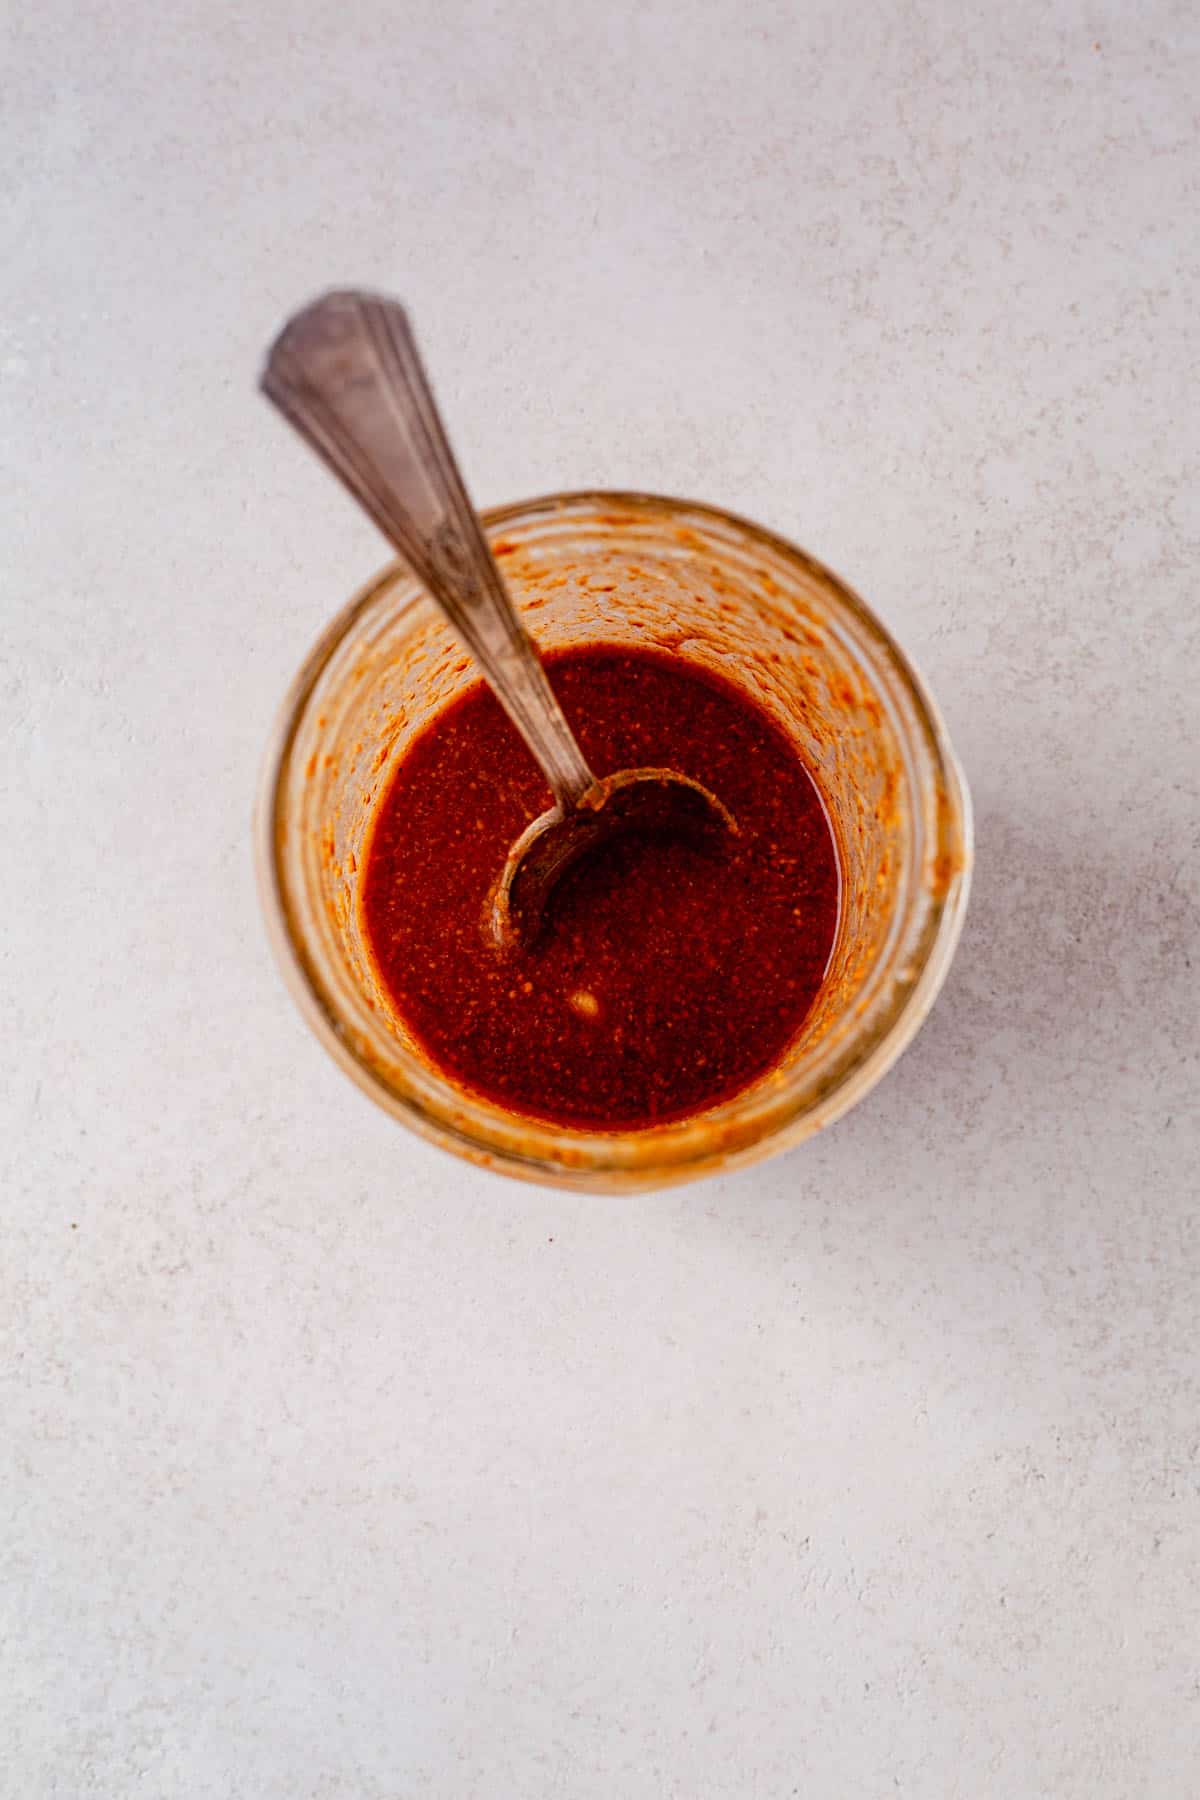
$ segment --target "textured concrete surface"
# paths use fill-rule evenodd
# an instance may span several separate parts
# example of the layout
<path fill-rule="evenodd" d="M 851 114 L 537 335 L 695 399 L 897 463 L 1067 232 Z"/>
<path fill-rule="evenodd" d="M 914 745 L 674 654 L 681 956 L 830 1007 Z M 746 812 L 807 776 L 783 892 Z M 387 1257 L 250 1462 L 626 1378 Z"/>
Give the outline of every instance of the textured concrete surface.
<path fill-rule="evenodd" d="M 51 0 L 4 23 L 0 384 L 5 871 L 0 1416 L 0 1792 L 27 1800 L 388 1800 L 407 1795 L 646 1800 L 757 1796 L 1190 1800 L 1200 1789 L 1200 1381 L 1197 1344 L 1197 679 L 1198 27 L 1192 6 L 644 4 L 72 4 Z M 379 545 L 252 393 L 259 351 L 289 308 L 335 279 L 365 279 L 410 297 L 481 501 L 568 484 L 632 484 L 723 501 L 801 539 L 870 595 L 933 680 L 975 787 L 980 837 L 975 904 L 944 999 L 914 1048 L 866 1105 L 819 1141 L 769 1167 L 660 1198 L 608 1202 L 526 1190 L 471 1172 L 409 1139 L 354 1092 L 307 1035 L 268 961 L 253 890 L 247 825 L 261 746 L 286 680 L 329 612 L 381 560 Z"/>

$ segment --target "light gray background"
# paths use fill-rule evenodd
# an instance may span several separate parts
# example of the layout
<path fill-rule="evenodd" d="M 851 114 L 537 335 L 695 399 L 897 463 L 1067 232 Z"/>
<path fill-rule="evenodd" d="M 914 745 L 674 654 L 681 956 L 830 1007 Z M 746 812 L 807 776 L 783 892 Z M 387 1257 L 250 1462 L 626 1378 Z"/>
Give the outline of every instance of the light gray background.
<path fill-rule="evenodd" d="M 27 1800 L 782 1797 L 1195 1797 L 1200 1729 L 1197 1089 L 1198 25 L 1194 6 L 646 4 L 10 3 L 3 38 L 2 447 L 4 988 L 0 1792 Z M 413 1141 L 354 1091 L 306 1034 L 269 962 L 253 890 L 248 823 L 261 749 L 285 683 L 327 616 L 382 559 L 381 545 L 253 393 L 260 351 L 285 314 L 326 283 L 365 280 L 409 298 L 481 502 L 581 484 L 632 485 L 724 502 L 798 538 L 865 592 L 932 679 L 975 788 L 979 843 L 975 898 L 955 970 L 920 1040 L 867 1104 L 820 1140 L 768 1167 L 661 1197 L 589 1200 L 489 1179 Z"/>

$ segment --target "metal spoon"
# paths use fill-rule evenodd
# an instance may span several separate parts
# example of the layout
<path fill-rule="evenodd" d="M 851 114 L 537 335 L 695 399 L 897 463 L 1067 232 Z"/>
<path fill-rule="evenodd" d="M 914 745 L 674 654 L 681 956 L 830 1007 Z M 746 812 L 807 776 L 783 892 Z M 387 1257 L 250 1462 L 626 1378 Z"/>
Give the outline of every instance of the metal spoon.
<path fill-rule="evenodd" d="M 556 801 L 512 845 L 485 909 L 485 927 L 499 949 L 528 947 L 538 935 L 554 883 L 582 854 L 619 833 L 654 831 L 719 843 L 738 827 L 725 806 L 701 784 L 666 768 L 631 769 L 600 779 L 593 774 L 558 704 L 539 656 L 505 588 L 451 451 L 403 309 L 395 302 L 361 292 L 335 291 L 315 301 L 288 322 L 269 351 L 259 385 L 407 560 L 471 652 L 544 774 Z"/>

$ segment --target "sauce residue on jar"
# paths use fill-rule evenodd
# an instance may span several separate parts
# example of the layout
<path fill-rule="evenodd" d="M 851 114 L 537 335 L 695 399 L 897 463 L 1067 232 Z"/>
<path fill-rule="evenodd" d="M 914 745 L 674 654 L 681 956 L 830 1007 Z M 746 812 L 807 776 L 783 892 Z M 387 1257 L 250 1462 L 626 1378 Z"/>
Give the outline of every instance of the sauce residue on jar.
<path fill-rule="evenodd" d="M 486 938 L 481 924 L 488 895 L 515 837 L 551 802 L 542 777 L 490 690 L 480 681 L 436 715 L 404 754 L 376 810 L 360 890 L 361 919 L 380 979 L 398 1014 L 433 1064 L 462 1085 L 515 1112 L 572 1127 L 628 1131 L 676 1120 L 725 1101 L 771 1068 L 793 1041 L 821 986 L 839 919 L 839 868 L 833 836 L 818 790 L 795 748 L 755 701 L 720 675 L 654 650 L 593 643 L 546 656 L 556 692 L 597 775 L 637 766 L 669 766 L 706 784 L 734 814 L 740 829 L 717 854 L 675 838 L 625 837 L 569 869 L 554 891 L 546 925 L 535 947 L 505 958 Z"/>

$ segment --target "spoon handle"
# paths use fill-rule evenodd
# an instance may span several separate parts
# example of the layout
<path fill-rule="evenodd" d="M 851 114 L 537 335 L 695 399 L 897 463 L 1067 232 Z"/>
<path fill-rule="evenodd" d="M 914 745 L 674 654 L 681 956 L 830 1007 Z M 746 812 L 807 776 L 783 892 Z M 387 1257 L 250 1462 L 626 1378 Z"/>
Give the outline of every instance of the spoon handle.
<path fill-rule="evenodd" d="M 364 293 L 341 290 L 322 297 L 292 318 L 270 349 L 261 379 L 261 389 L 313 448 L 410 564 L 475 658 L 541 768 L 559 804 L 569 810 L 595 780 L 554 695 L 536 649 L 512 603 L 470 501 L 446 435 L 404 311 L 397 303 Z"/>

